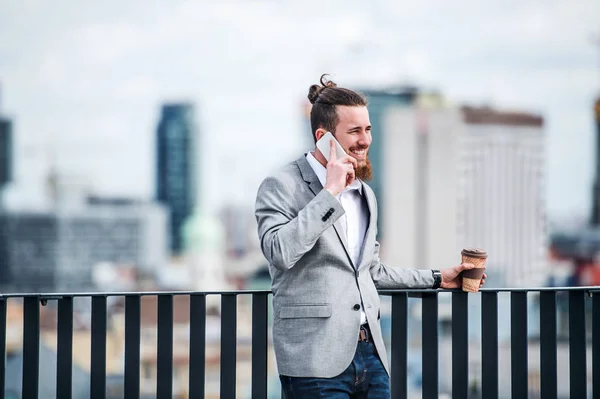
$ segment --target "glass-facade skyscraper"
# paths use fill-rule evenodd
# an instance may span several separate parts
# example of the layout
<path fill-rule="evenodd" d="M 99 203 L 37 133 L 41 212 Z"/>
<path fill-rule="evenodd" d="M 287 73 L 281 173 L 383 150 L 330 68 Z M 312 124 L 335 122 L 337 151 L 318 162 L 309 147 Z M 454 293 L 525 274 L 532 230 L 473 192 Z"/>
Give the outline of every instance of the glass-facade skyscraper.
<path fill-rule="evenodd" d="M 180 254 L 184 245 L 182 228 L 186 220 L 192 215 L 196 200 L 196 185 L 197 167 L 196 158 L 197 130 L 195 124 L 195 115 L 193 103 L 171 103 L 163 105 L 160 119 L 157 129 L 157 200 L 169 209 L 170 219 L 170 246 L 173 254 Z"/>
<path fill-rule="evenodd" d="M 0 116 L 0 189 L 11 180 L 12 174 L 12 124 L 10 120 Z"/>

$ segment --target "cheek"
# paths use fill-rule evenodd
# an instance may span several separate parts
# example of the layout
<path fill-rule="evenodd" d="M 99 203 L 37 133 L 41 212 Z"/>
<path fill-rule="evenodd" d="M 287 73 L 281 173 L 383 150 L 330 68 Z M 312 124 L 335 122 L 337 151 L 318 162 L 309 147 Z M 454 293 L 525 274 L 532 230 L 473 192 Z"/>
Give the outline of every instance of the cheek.
<path fill-rule="evenodd" d="M 339 142 L 343 149 L 344 148 L 346 152 L 354 145 L 354 142 L 349 140 L 344 140 L 343 142 Z"/>

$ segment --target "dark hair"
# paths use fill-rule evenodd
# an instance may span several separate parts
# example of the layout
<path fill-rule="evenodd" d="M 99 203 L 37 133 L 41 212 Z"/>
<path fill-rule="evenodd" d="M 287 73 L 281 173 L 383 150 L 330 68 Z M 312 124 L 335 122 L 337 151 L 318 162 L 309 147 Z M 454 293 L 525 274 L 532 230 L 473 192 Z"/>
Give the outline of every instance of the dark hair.
<path fill-rule="evenodd" d="M 316 143 L 316 130 L 322 128 L 334 133 L 339 120 L 337 112 L 336 106 L 367 106 L 367 99 L 360 93 L 344 88 L 339 87 L 332 81 L 326 78 L 327 74 L 323 74 L 320 79 L 320 85 L 311 85 L 309 89 L 308 98 L 312 105 L 310 115 L 310 119 L 313 138 Z"/>

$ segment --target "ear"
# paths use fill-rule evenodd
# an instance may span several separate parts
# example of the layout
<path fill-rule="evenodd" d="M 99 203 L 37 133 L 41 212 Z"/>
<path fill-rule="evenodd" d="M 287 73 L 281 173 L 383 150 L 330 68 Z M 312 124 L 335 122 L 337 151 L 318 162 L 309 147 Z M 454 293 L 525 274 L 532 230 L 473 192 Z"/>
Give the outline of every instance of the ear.
<path fill-rule="evenodd" d="M 322 128 L 318 128 L 315 133 L 315 136 L 317 141 L 321 139 L 326 133 L 327 132 L 326 130 Z"/>

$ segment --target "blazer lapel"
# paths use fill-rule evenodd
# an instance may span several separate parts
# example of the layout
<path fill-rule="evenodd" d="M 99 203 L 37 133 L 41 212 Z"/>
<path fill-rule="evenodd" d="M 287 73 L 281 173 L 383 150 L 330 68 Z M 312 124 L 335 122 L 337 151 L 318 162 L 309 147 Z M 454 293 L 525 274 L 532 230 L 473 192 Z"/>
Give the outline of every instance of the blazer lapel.
<path fill-rule="evenodd" d="M 306 155 L 302 155 L 296 162 L 299 168 L 301 174 L 304 180 L 308 185 L 313 194 L 317 195 L 323 188 L 316 174 L 306 159 Z M 346 231 L 346 227 L 343 221 L 344 216 L 341 216 L 333 225 L 333 226 L 343 246 L 349 261 L 352 266 L 355 267 L 351 259 L 348 247 Z"/>
<path fill-rule="evenodd" d="M 318 178 L 316 174 L 306 159 L 306 155 L 302 155 L 301 157 L 296 160 L 296 165 L 297 164 L 303 179 L 309 186 L 314 195 L 317 195 L 323 188 L 323 187 Z"/>
<path fill-rule="evenodd" d="M 371 191 L 367 189 L 366 185 L 363 181 L 363 193 L 366 198 L 369 216 L 369 222 L 363 243 L 359 268 L 359 270 L 372 262 L 372 253 L 365 253 L 365 251 L 370 251 L 375 248 L 376 235 L 377 219 L 374 211 L 376 207 L 376 200 L 374 195 Z"/>

